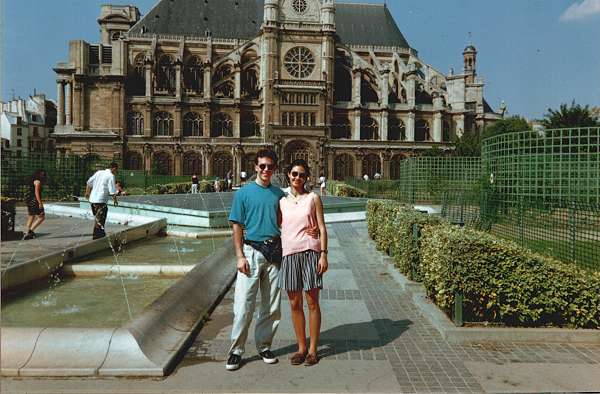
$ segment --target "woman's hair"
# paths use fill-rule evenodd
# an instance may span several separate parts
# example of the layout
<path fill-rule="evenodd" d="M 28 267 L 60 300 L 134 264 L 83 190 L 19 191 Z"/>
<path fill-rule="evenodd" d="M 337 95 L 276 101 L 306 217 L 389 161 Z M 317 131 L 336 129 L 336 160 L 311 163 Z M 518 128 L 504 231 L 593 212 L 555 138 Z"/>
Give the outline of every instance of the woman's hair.
<path fill-rule="evenodd" d="M 292 169 L 297 166 L 302 166 L 304 169 L 307 177 L 311 176 L 310 175 L 310 169 L 306 161 L 302 159 L 296 159 L 289 165 L 286 172 L 287 174 L 291 173 Z"/>
<path fill-rule="evenodd" d="M 45 181 L 46 175 L 46 173 L 44 169 L 37 169 L 33 174 L 31 178 L 33 182 L 33 180 L 36 180 Z"/>

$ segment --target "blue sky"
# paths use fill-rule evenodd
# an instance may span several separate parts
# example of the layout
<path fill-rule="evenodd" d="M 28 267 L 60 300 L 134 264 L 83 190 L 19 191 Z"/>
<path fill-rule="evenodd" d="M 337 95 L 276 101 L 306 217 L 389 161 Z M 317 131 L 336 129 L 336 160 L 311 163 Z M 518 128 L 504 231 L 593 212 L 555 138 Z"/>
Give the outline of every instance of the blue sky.
<path fill-rule="evenodd" d="M 556 108 L 562 103 L 574 100 L 578 103 L 600 106 L 600 0 L 388 0 L 387 4 L 398 25 L 412 47 L 418 50 L 420 58 L 446 74 L 452 66 L 456 71 L 462 70 L 462 49 L 471 42 L 479 51 L 477 64 L 478 74 L 486 80 L 485 97 L 493 108 L 497 108 L 501 100 L 507 102 L 509 113 L 523 115 L 529 118 L 541 118 L 549 107 Z M 133 4 L 145 15 L 157 0 L 0 0 L 2 4 L 2 48 L 2 101 L 11 98 L 13 94 L 23 97 L 33 93 L 34 88 L 54 99 L 56 95 L 55 75 L 51 68 L 58 62 L 66 61 L 68 56 L 68 40 L 83 39 L 90 42 L 99 42 L 99 29 L 96 21 L 102 3 Z M 361 0 L 360 2 L 383 2 L 383 0 Z"/>

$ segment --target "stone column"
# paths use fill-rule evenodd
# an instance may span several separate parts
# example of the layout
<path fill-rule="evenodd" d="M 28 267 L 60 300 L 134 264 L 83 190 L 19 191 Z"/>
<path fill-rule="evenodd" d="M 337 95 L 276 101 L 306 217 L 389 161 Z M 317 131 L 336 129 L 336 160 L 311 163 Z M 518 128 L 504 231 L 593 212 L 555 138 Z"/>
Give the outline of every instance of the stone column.
<path fill-rule="evenodd" d="M 382 168 L 382 179 L 390 180 L 390 166 L 391 152 L 387 151 L 384 151 L 380 153 L 380 156 L 382 164 L 381 170 Z"/>
<path fill-rule="evenodd" d="M 408 114 L 408 120 L 406 126 L 406 140 L 409 142 L 414 142 L 415 138 L 415 114 L 412 112 Z"/>
<path fill-rule="evenodd" d="M 455 118 L 456 128 L 455 132 L 457 137 L 460 138 L 464 134 L 465 122 L 465 116 L 466 115 L 462 114 L 456 117 Z"/>
<path fill-rule="evenodd" d="M 154 123 L 152 118 L 153 114 L 151 105 L 147 104 L 144 109 L 144 137 L 149 138 L 153 137 L 152 136 L 152 127 L 153 123 Z"/>
<path fill-rule="evenodd" d="M 334 170 L 335 152 L 334 150 L 330 148 L 327 152 L 327 175 L 326 175 L 328 180 L 333 180 L 334 174 Z"/>
<path fill-rule="evenodd" d="M 434 114 L 433 123 L 433 141 L 436 142 L 442 142 L 442 114 L 438 112 Z"/>
<path fill-rule="evenodd" d="M 151 97 L 152 95 L 152 62 L 148 61 L 147 61 L 143 64 L 145 64 L 145 94 L 147 98 Z"/>
<path fill-rule="evenodd" d="M 212 111 L 208 110 L 203 113 L 203 137 L 208 138 L 210 138 L 211 124 L 211 112 Z"/>
<path fill-rule="evenodd" d="M 360 140 L 361 119 L 361 112 L 360 110 L 356 110 L 354 114 L 354 126 L 352 132 L 352 140 Z"/>
<path fill-rule="evenodd" d="M 236 138 L 240 138 L 240 133 L 241 119 L 240 110 L 239 108 L 235 108 L 233 112 L 233 119 L 232 117 L 233 125 L 233 137 Z"/>
<path fill-rule="evenodd" d="M 178 104 L 175 108 L 174 115 L 174 132 L 173 136 L 178 139 L 182 136 L 182 109 Z"/>
<path fill-rule="evenodd" d="M 152 167 L 152 155 L 153 151 L 152 146 L 148 144 L 144 146 L 144 170 L 145 170 L 147 174 L 151 173 Z"/>
<path fill-rule="evenodd" d="M 204 98 L 208 100 L 212 99 L 212 81 L 211 77 L 212 73 L 212 68 L 210 63 L 205 63 L 205 65 L 203 69 L 204 73 Z"/>
<path fill-rule="evenodd" d="M 75 83 L 73 87 L 73 105 L 74 113 L 72 117 L 73 121 L 73 125 L 75 129 L 80 129 L 81 127 L 81 89 L 81 83 Z"/>
<path fill-rule="evenodd" d="M 57 126 L 61 126 L 65 124 L 65 119 L 64 86 L 63 81 L 58 80 L 60 81 L 57 81 Z"/>
<path fill-rule="evenodd" d="M 180 145 L 175 146 L 174 155 L 174 175 L 177 176 L 181 176 L 182 174 L 182 157 L 183 151 Z"/>
<path fill-rule="evenodd" d="M 357 154 L 355 157 L 354 174 L 355 172 L 354 176 L 360 179 L 362 179 L 363 174 L 362 173 L 362 163 L 364 156 L 360 154 Z"/>
<path fill-rule="evenodd" d="M 233 152 L 234 161 L 233 172 L 233 182 L 237 184 L 238 183 L 240 183 L 240 174 L 242 170 L 244 152 L 241 146 L 239 145 L 234 147 Z"/>
<path fill-rule="evenodd" d="M 241 98 L 241 68 L 239 64 L 236 64 L 234 68 L 234 99 L 239 101 Z"/>
<path fill-rule="evenodd" d="M 72 124 L 72 83 L 68 80 L 65 85 L 66 90 L 65 95 L 65 123 L 67 126 Z"/>
<path fill-rule="evenodd" d="M 381 113 L 380 126 L 380 140 L 383 141 L 387 141 L 388 139 L 388 121 L 389 113 L 387 109 L 386 109 Z"/>
<path fill-rule="evenodd" d="M 176 100 L 179 101 L 181 100 L 181 92 L 182 82 L 181 84 L 182 78 L 182 64 L 181 60 L 177 60 L 175 64 L 176 72 Z"/>
<path fill-rule="evenodd" d="M 357 69 L 352 69 L 353 75 L 353 82 L 352 97 L 352 101 L 355 106 L 360 106 L 361 104 L 361 85 L 362 75 L 361 70 Z"/>
<path fill-rule="evenodd" d="M 414 75 L 410 75 L 406 82 L 406 90 L 407 102 L 409 106 L 414 107 L 416 104 L 416 84 L 415 77 Z"/>

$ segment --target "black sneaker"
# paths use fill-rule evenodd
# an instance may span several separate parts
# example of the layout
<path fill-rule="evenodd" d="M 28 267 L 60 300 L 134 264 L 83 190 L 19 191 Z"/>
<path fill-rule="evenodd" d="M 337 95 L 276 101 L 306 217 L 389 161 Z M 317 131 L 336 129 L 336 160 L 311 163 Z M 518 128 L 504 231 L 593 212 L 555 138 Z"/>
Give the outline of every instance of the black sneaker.
<path fill-rule="evenodd" d="M 259 352 L 259 356 L 262 358 L 265 363 L 269 364 L 273 364 L 278 362 L 278 360 L 274 354 L 268 349 L 261 352 Z"/>
<path fill-rule="evenodd" d="M 232 353 L 229 357 L 226 364 L 226 369 L 231 371 L 239 369 L 241 364 L 241 356 L 236 354 Z"/>
<path fill-rule="evenodd" d="M 23 239 L 25 240 L 29 240 L 35 238 L 36 236 L 34 232 L 33 231 L 29 231 L 24 237 Z"/>

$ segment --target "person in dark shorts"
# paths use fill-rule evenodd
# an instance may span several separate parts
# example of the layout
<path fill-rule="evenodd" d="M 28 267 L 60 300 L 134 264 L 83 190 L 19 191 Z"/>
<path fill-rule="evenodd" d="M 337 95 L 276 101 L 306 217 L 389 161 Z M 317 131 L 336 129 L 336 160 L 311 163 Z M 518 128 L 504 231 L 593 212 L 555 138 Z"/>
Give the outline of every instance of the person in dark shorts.
<path fill-rule="evenodd" d="M 24 237 L 25 241 L 36 237 L 34 230 L 38 228 L 43 223 L 45 219 L 44 205 L 42 199 L 42 190 L 46 180 L 46 172 L 42 169 L 37 169 L 29 181 L 28 192 L 26 198 L 26 203 L 28 211 L 28 218 L 26 224 L 26 233 Z"/>
<path fill-rule="evenodd" d="M 89 178 L 86 184 L 86 197 L 90 202 L 95 221 L 93 232 L 93 239 L 97 239 L 106 236 L 105 229 L 105 224 L 108 211 L 107 203 L 110 195 L 112 196 L 114 205 L 117 205 L 117 192 L 115 176 L 118 169 L 118 163 L 112 162 L 109 169 L 97 171 L 93 176 Z"/>

